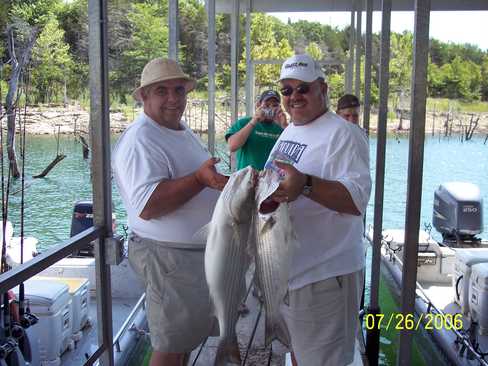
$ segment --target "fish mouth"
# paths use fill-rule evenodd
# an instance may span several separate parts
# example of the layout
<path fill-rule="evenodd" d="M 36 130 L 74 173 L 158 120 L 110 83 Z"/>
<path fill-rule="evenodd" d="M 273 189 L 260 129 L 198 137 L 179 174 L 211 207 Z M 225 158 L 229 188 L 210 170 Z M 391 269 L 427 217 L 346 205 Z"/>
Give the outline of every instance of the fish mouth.
<path fill-rule="evenodd" d="M 280 203 L 273 200 L 269 198 L 267 198 L 260 204 L 258 208 L 258 212 L 262 214 L 268 214 L 273 212 L 277 210 L 280 204 Z"/>

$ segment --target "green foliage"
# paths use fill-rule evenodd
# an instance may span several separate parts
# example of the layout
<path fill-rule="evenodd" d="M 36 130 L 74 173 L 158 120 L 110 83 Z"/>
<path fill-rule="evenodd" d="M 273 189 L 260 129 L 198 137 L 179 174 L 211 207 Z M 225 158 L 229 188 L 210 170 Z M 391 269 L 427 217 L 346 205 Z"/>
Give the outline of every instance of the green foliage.
<path fill-rule="evenodd" d="M 276 27 L 276 18 L 264 14 L 258 13 L 252 15 L 251 32 L 251 38 L 252 42 L 251 57 L 254 60 L 282 60 L 290 57 L 293 53 L 291 46 L 286 38 L 277 39 L 275 31 Z M 281 65 L 277 64 L 262 64 L 255 67 L 255 82 L 258 88 L 265 87 L 276 87 L 276 81 L 279 77 Z M 245 55 L 243 55 L 239 67 L 242 76 L 244 75 L 246 67 L 245 62 Z"/>
<path fill-rule="evenodd" d="M 58 98 L 66 81 L 69 96 L 86 100 L 88 93 L 88 0 L 0 0 L 0 29 L 4 30 L 7 25 L 15 24 L 17 55 L 21 54 L 29 27 L 22 25 L 21 19 L 41 29 L 40 38 L 35 50 L 35 67 L 32 72 L 33 93 L 42 101 Z M 108 36 L 111 98 L 119 103 L 131 102 L 128 97 L 138 82 L 142 68 L 149 59 L 166 55 L 168 50 L 168 23 L 167 18 L 168 0 L 117 0 L 108 2 L 109 31 Z M 303 21 L 283 23 L 277 18 L 261 13 L 253 13 L 251 28 L 251 59 L 256 60 L 282 60 L 297 52 L 309 52 L 315 59 L 337 60 L 340 64 L 326 67 L 331 95 L 333 99 L 344 93 L 344 64 L 349 47 L 349 27 L 339 29 L 316 22 Z M 463 101 L 460 105 L 485 107 L 475 101 L 488 101 L 488 53 L 470 44 L 459 45 L 431 39 L 428 72 L 428 95 L 437 98 L 457 98 Z M 180 61 L 184 70 L 198 80 L 198 89 L 207 90 L 208 23 L 203 0 L 181 0 L 179 4 Z M 413 35 L 408 32 L 391 34 L 390 81 L 390 90 L 393 95 L 403 94 L 408 96 L 410 92 L 413 46 Z M 217 91 L 222 92 L 230 88 L 230 14 L 216 14 L 216 37 Z M 256 65 L 255 80 L 257 88 L 275 87 L 281 65 Z M 372 104 L 378 103 L 379 35 L 375 33 L 373 37 Z M 240 83 L 241 87 L 246 77 L 245 50 L 245 32 L 241 31 L 241 42 L 239 70 Z M 0 32 L 0 60 L 7 62 L 5 35 Z M 240 20 L 242 31 L 246 19 L 242 16 Z M 8 66 L 4 71 L 4 80 L 8 79 Z M 365 79 L 361 74 L 362 91 Z M 59 23 L 58 27 L 53 23 L 56 18 Z"/>
<path fill-rule="evenodd" d="M 314 42 L 310 42 L 306 48 L 305 47 L 305 52 L 309 54 L 313 59 L 318 60 L 322 60 L 324 56 L 322 51 L 318 45 L 318 44 Z"/>
<path fill-rule="evenodd" d="M 35 46 L 33 50 L 32 61 L 33 66 L 32 71 L 32 83 L 37 91 L 37 101 L 44 102 L 50 102 L 52 98 L 58 95 L 67 79 L 73 64 L 69 51 L 69 47 L 64 41 L 64 31 L 59 28 L 59 22 L 54 18 L 50 18 L 38 38 Z"/>
<path fill-rule="evenodd" d="M 391 92 L 401 92 L 409 94 L 411 81 L 411 74 L 413 58 L 413 37 L 412 33 L 406 31 L 401 34 L 395 33 L 391 33 L 390 48 L 391 57 L 390 55 L 390 88 Z"/>
<path fill-rule="evenodd" d="M 62 0 L 31 0 L 23 1 L 17 0 L 13 2 L 11 10 L 11 16 L 15 18 L 19 18 L 25 21 L 31 25 L 34 25 L 42 27 L 48 23 L 53 16 L 57 15 L 62 8 Z"/>

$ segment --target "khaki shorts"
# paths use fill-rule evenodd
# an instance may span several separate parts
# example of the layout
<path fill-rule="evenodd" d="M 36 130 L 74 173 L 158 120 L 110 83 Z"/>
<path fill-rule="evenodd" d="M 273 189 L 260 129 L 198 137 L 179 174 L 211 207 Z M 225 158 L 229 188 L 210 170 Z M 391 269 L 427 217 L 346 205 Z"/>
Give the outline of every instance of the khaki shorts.
<path fill-rule="evenodd" d="M 210 314 L 210 299 L 204 271 L 204 250 L 197 250 L 181 249 L 165 247 L 165 243 L 139 237 L 131 233 L 129 237 L 129 262 L 136 272 L 143 277 L 146 288 L 146 309 L 149 326 L 151 343 L 154 350 L 161 352 L 187 353 L 192 351 L 210 335 L 215 320 Z"/>
<path fill-rule="evenodd" d="M 360 271 L 316 282 L 296 290 L 290 290 L 287 303 L 282 303 L 281 309 L 291 336 L 291 345 L 297 361 L 298 365 L 317 366 L 337 366 L 346 365 L 352 362 L 354 358 L 355 342 L 359 322 L 358 320 L 359 304 L 363 283 L 363 270 Z"/>

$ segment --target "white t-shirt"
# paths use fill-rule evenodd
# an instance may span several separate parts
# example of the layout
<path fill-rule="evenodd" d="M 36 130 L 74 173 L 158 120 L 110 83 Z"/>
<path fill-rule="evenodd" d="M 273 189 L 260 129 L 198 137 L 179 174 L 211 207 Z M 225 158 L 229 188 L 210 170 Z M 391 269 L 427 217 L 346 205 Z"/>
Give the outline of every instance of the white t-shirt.
<path fill-rule="evenodd" d="M 200 245 L 204 243 L 194 243 L 192 237 L 200 228 L 209 222 L 219 194 L 217 190 L 206 188 L 180 207 L 168 214 L 149 220 L 143 220 L 139 216 L 160 181 L 180 178 L 192 173 L 200 167 L 203 162 L 210 158 L 210 154 L 196 135 L 182 123 L 184 130 L 172 130 L 159 125 L 142 112 L 120 137 L 114 149 L 112 157 L 112 165 L 118 189 L 127 212 L 129 228 L 136 234 L 142 237 L 160 241 L 180 243 L 183 248 L 187 244 Z"/>
<path fill-rule="evenodd" d="M 367 138 L 363 131 L 351 123 L 347 123 L 333 112 L 328 112 L 306 125 L 289 125 L 281 135 L 275 145 L 266 165 L 268 168 L 274 159 L 286 160 L 302 172 L 328 180 L 337 181 L 343 184 L 349 192 L 357 208 L 363 215 L 368 204 L 371 188 L 371 182 L 369 166 L 369 146 Z M 296 248 L 290 273 L 290 288 L 297 289 L 314 282 L 340 275 L 351 273 L 364 267 L 364 248 L 362 244 L 363 226 L 363 217 L 339 213 L 323 206 L 302 195 L 295 201 L 290 203 L 290 217 L 300 245 Z"/>

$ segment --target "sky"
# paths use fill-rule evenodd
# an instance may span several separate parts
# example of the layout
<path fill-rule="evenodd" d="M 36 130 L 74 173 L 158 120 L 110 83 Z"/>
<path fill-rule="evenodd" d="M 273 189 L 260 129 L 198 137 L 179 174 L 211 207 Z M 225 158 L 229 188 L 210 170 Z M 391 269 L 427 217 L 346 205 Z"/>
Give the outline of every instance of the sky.
<path fill-rule="evenodd" d="M 451 12 L 431 12 L 430 21 L 430 38 L 434 38 L 444 42 L 461 43 L 468 43 L 476 45 L 484 51 L 488 51 L 488 11 L 455 11 Z M 289 17 L 292 22 L 299 20 L 317 21 L 326 24 L 343 28 L 350 24 L 350 13 L 342 12 L 320 12 L 300 13 L 268 13 L 287 23 Z M 391 31 L 400 33 L 405 30 L 409 30 L 413 32 L 414 22 L 414 12 L 392 12 L 391 19 Z M 373 33 L 378 33 L 381 29 L 381 12 L 373 12 Z M 364 34 L 366 18 L 365 12 L 362 13 L 362 28 Z"/>

